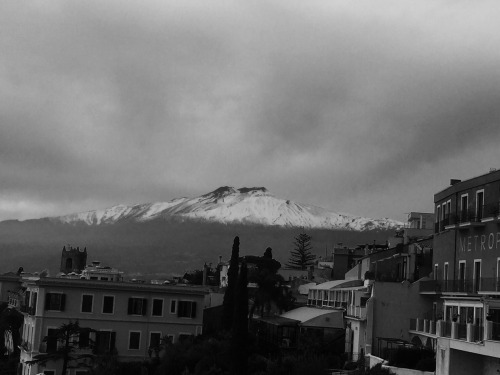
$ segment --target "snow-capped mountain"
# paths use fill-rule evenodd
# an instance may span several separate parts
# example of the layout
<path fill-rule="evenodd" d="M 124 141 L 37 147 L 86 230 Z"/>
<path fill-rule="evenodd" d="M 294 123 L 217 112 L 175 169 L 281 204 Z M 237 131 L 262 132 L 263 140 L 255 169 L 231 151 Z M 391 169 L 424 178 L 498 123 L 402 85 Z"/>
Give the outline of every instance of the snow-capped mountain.
<path fill-rule="evenodd" d="M 360 231 L 379 229 L 391 229 L 402 226 L 403 223 L 389 219 L 372 219 L 346 214 L 331 212 L 318 207 L 296 203 L 292 201 L 276 197 L 263 187 L 237 189 L 225 186 L 217 189 L 207 194 L 194 198 L 180 198 L 167 202 L 160 202 L 130 206 L 120 205 L 105 209 L 85 212 L 51 218 L 51 220 L 70 224 L 83 223 L 90 225 L 110 224 L 123 221 L 143 222 L 161 218 L 173 218 L 224 223 L 229 224 L 256 224 L 289 227 L 300 227 L 320 229 L 338 229 Z"/>

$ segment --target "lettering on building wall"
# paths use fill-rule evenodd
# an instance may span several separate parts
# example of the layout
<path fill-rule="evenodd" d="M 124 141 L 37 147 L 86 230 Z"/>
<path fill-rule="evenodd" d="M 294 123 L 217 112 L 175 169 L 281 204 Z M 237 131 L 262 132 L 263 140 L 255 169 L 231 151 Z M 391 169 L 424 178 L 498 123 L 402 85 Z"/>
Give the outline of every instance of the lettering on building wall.
<path fill-rule="evenodd" d="M 463 236 L 459 237 L 459 244 L 461 252 L 470 252 L 492 250 L 500 250 L 500 232 L 491 232 L 487 234 L 468 236 Z"/>

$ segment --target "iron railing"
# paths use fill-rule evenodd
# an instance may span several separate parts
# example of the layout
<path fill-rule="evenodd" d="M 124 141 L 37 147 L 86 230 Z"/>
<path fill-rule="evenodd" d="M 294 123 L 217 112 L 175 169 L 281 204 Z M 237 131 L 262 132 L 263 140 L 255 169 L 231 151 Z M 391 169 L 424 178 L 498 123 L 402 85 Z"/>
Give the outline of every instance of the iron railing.
<path fill-rule="evenodd" d="M 496 202 L 496 203 L 485 204 L 483 207 L 483 216 L 484 218 L 493 217 L 498 217 L 500 214 L 500 202 Z"/>

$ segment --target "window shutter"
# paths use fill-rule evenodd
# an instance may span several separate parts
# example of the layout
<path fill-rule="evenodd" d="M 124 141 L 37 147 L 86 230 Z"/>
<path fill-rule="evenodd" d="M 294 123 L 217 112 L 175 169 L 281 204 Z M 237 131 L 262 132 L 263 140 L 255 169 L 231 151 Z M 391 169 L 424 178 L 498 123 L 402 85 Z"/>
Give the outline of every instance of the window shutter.
<path fill-rule="evenodd" d="M 116 332 L 111 332 L 110 343 L 110 350 L 113 350 L 115 348 L 116 338 Z"/>
<path fill-rule="evenodd" d="M 134 299 L 130 298 L 128 300 L 128 315 L 132 315 L 133 311 L 133 300 Z"/>
<path fill-rule="evenodd" d="M 146 315 L 147 307 L 147 299 L 142 299 L 142 315 Z"/>
<path fill-rule="evenodd" d="M 191 307 L 191 318 L 195 318 L 196 316 L 196 302 L 192 302 Z"/>
<path fill-rule="evenodd" d="M 45 298 L 45 308 L 43 309 L 47 310 L 49 309 L 51 297 L 51 293 L 46 293 Z"/>
<path fill-rule="evenodd" d="M 64 311 L 65 309 L 66 296 L 67 295 L 63 294 L 61 296 L 61 304 L 60 308 L 61 307 L 60 311 Z"/>

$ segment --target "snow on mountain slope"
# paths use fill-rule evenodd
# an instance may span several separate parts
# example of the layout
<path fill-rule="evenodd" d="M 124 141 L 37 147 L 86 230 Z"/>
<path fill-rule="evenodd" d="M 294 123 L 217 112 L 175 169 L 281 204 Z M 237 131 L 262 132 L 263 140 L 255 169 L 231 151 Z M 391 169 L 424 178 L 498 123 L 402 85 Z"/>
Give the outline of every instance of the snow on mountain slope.
<path fill-rule="evenodd" d="M 122 221 L 135 221 L 140 222 L 169 217 L 224 223 L 238 223 L 329 229 L 340 229 L 360 231 L 378 229 L 391 229 L 402 226 L 403 223 L 389 219 L 372 219 L 327 211 L 319 207 L 301 204 L 275 197 L 264 188 L 245 188 L 237 189 L 225 186 L 217 189 L 212 192 L 195 198 L 181 198 L 166 202 L 161 202 L 131 206 L 118 205 L 107 209 L 86 212 L 57 217 L 51 219 L 67 223 L 85 223 L 89 225 L 110 224 Z"/>

